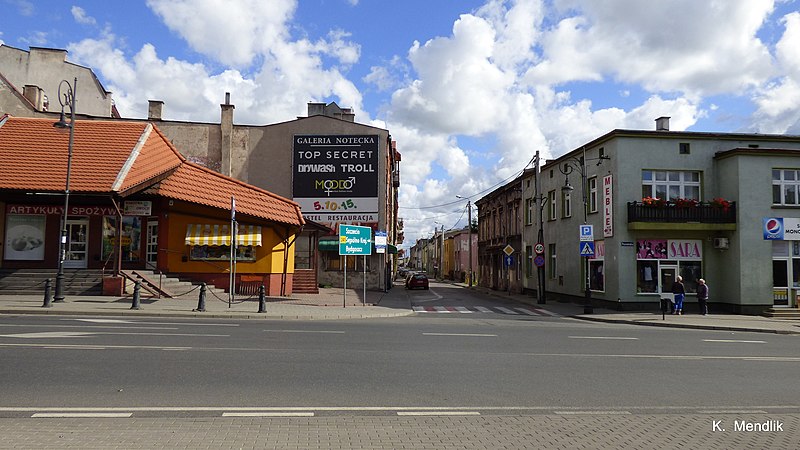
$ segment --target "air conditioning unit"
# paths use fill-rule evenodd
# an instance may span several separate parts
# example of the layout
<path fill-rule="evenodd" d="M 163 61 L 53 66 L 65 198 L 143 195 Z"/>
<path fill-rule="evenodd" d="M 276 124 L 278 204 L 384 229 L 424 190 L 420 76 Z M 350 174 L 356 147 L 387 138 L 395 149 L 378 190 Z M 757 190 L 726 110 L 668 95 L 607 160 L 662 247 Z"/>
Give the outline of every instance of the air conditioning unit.
<path fill-rule="evenodd" d="M 713 247 L 716 249 L 728 249 L 729 247 L 729 239 L 724 237 L 716 237 L 718 238 L 713 238 Z"/>

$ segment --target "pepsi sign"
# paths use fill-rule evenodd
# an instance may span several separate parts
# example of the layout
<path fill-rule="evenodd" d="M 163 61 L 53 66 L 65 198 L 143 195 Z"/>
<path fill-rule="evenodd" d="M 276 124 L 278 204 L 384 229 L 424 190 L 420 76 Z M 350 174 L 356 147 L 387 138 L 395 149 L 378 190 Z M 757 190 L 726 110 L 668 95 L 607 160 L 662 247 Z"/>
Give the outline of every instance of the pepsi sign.
<path fill-rule="evenodd" d="M 784 227 L 783 218 L 763 218 L 763 239 L 768 240 L 784 240 Z"/>

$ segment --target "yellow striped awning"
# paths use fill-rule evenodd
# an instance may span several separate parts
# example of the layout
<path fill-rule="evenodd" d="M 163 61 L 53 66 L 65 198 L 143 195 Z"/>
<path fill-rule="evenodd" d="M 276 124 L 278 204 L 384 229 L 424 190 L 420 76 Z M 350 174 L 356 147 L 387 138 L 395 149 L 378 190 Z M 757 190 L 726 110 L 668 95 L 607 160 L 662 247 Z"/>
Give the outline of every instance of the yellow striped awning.
<path fill-rule="evenodd" d="M 230 225 L 212 224 L 188 224 L 185 239 L 185 245 L 206 245 L 213 246 L 230 245 L 231 238 Z M 261 231 L 261 227 L 252 225 L 238 225 L 237 245 L 246 246 L 262 246 Z"/>

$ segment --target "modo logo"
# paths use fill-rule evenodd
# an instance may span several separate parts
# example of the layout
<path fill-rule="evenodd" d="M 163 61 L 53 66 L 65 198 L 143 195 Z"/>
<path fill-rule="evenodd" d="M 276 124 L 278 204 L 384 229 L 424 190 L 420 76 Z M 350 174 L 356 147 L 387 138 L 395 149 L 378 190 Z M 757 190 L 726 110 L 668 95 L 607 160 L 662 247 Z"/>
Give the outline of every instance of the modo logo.
<path fill-rule="evenodd" d="M 333 180 L 317 180 L 315 183 L 315 189 L 322 190 L 328 194 L 334 191 L 349 191 L 354 187 L 356 178 L 352 177 L 347 179 Z"/>

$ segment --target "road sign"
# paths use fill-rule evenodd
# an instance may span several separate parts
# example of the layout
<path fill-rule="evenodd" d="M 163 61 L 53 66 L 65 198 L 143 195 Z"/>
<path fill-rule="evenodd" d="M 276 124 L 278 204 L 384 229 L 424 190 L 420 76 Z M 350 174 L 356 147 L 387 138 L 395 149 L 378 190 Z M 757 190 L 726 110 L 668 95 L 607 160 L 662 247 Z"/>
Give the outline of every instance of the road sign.
<path fill-rule="evenodd" d="M 534 250 L 537 255 L 541 255 L 544 254 L 545 248 L 543 243 L 539 242 L 535 244 L 534 249 Z"/>
<path fill-rule="evenodd" d="M 592 241 L 594 240 L 593 235 L 593 225 L 580 225 L 579 228 L 580 241 L 585 242 Z"/>
<path fill-rule="evenodd" d="M 503 250 L 504 253 L 508 256 L 509 256 L 514 253 L 514 249 L 511 245 L 507 245 Z"/>
<path fill-rule="evenodd" d="M 339 255 L 372 255 L 372 231 L 370 227 L 339 224 Z"/>
<path fill-rule="evenodd" d="M 514 262 L 514 257 L 509 255 L 504 257 L 505 266 L 508 267 L 509 267 L 513 266 Z"/>
<path fill-rule="evenodd" d="M 387 231 L 376 231 L 374 236 L 376 253 L 381 254 L 386 252 L 387 244 Z"/>
<path fill-rule="evenodd" d="M 593 242 L 581 242 L 580 245 L 580 255 L 584 257 L 591 257 L 595 255 L 595 243 Z"/>
<path fill-rule="evenodd" d="M 545 259 L 543 255 L 539 255 L 534 258 L 534 264 L 538 267 L 543 267 L 545 263 Z"/>

